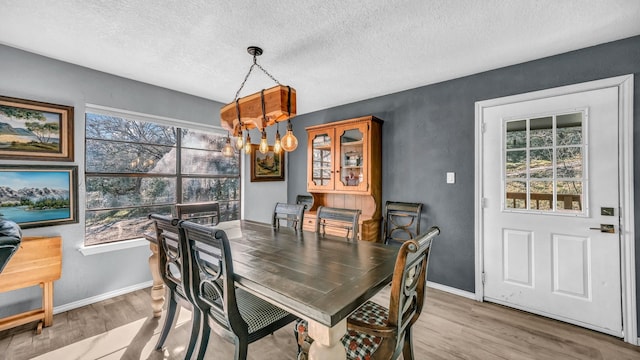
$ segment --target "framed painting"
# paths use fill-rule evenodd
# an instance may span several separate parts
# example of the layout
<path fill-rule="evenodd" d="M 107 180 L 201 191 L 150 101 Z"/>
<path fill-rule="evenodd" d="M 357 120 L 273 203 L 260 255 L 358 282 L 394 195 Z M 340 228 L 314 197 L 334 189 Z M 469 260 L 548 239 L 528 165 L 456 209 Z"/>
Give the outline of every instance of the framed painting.
<path fill-rule="evenodd" d="M 30 160 L 73 161 L 73 107 L 39 102 L 35 101 L 0 96 L 0 158 L 15 160 Z"/>
<path fill-rule="evenodd" d="M 270 181 L 284 181 L 285 178 L 284 173 L 285 158 L 284 151 L 281 151 L 280 154 L 275 154 L 273 150 L 273 146 L 270 146 L 268 152 L 262 154 L 258 149 L 260 145 L 252 144 L 251 159 L 251 182 Z"/>
<path fill-rule="evenodd" d="M 78 222 L 78 204 L 77 193 L 78 187 L 77 166 L 38 166 L 0 165 L 0 218 L 16 222 L 22 228 L 29 228 L 58 225 Z"/>

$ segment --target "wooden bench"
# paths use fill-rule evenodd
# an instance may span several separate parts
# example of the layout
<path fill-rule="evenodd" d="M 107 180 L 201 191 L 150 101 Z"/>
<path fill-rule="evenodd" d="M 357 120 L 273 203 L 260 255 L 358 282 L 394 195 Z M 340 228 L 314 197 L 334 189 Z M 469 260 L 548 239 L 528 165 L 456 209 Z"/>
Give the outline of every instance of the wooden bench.
<path fill-rule="evenodd" d="M 0 319 L 0 331 L 4 330 L 39 320 L 36 331 L 37 335 L 41 333 L 43 327 L 51 326 L 53 321 L 53 282 L 61 277 L 61 264 L 62 260 L 61 237 L 55 237 L 23 237 L 20 247 L 9 261 L 4 269 L 0 274 L 0 292 L 5 292 L 38 285 L 42 288 L 42 305 L 40 309 L 32 310 Z"/>

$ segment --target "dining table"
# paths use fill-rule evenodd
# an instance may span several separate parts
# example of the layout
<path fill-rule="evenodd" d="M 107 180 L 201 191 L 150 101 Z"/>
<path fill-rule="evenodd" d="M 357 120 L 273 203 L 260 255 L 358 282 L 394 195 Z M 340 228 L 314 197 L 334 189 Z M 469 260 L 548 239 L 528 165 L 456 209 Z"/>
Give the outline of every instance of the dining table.
<path fill-rule="evenodd" d="M 284 227 L 274 229 L 272 225 L 248 220 L 236 220 L 218 223 L 215 227 L 224 230 L 227 235 L 231 249 L 235 282 L 237 286 L 308 321 L 308 334 L 314 340 L 309 351 L 309 360 L 346 359 L 346 353 L 341 341 L 347 330 L 347 317 L 391 281 L 398 249 L 384 244 L 365 241 L 349 241 L 344 238 Z M 158 250 L 154 235 L 144 234 L 150 242 L 152 252 L 149 263 L 153 279 L 151 294 L 154 316 L 159 317 L 162 312 L 165 291 L 158 267 Z"/>

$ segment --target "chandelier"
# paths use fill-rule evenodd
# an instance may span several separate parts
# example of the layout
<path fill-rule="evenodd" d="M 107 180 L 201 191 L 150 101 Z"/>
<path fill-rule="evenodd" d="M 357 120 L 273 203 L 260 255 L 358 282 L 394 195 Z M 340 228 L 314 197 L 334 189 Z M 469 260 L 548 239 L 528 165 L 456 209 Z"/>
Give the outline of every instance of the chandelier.
<path fill-rule="evenodd" d="M 231 144 L 230 133 L 235 137 L 235 148 L 239 151 L 243 149 L 247 155 L 251 152 L 252 147 L 249 131 L 255 128 L 260 132 L 261 138 L 258 149 L 263 155 L 269 151 L 266 130 L 268 126 L 276 125 L 275 142 L 273 146 L 273 152 L 279 154 L 282 150 L 290 152 L 297 148 L 298 141 L 294 135 L 290 119 L 296 115 L 296 90 L 288 86 L 283 85 L 261 66 L 257 62 L 257 57 L 263 53 L 262 49 L 256 46 L 251 46 L 246 49 L 253 58 L 253 63 L 245 77 L 232 102 L 222 107 L 220 111 L 221 124 L 228 132 L 226 143 L 222 150 L 223 155 L 230 157 L 236 152 Z M 240 98 L 239 95 L 255 66 L 259 68 L 278 85 L 271 88 Z M 281 139 L 278 123 L 287 120 L 287 131 Z M 243 141 L 243 136 L 246 132 L 246 137 Z"/>

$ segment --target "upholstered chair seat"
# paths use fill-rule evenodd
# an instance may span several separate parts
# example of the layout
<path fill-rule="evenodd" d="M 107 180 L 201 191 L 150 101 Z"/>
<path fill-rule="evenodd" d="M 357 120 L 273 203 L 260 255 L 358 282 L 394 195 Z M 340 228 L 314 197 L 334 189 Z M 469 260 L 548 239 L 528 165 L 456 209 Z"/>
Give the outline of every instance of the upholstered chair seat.
<path fill-rule="evenodd" d="M 341 340 L 345 348 L 347 355 L 347 359 L 359 360 L 363 360 L 367 359 L 373 355 L 381 344 L 383 338 L 349 329 L 347 333 Z M 348 317 L 350 321 L 358 321 L 373 325 L 384 326 L 385 322 L 388 317 L 388 309 L 372 301 L 368 301 Z M 295 330 L 297 333 L 298 341 L 308 341 L 308 322 L 302 319 L 298 319 L 295 324 Z"/>

